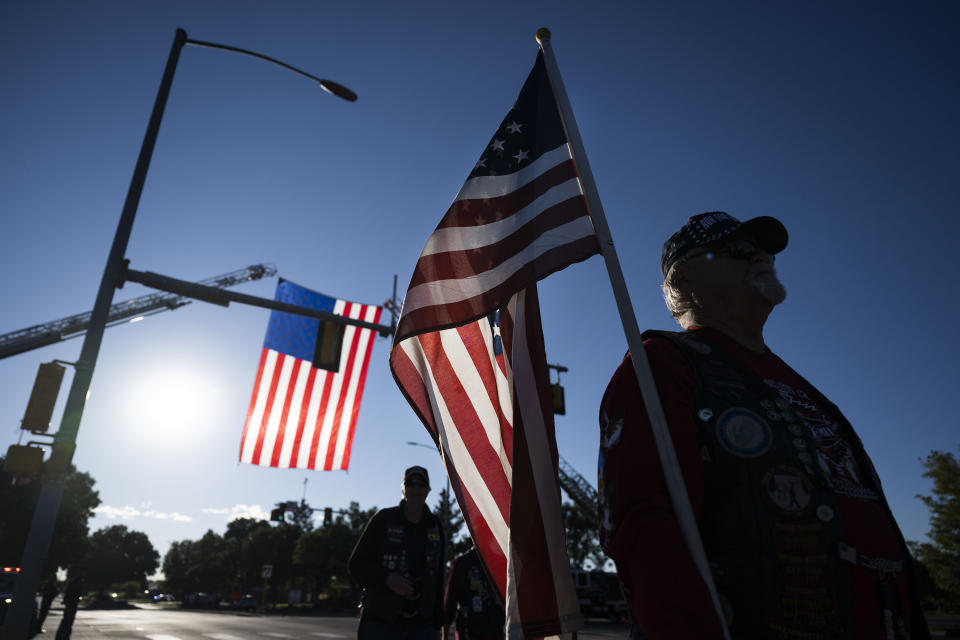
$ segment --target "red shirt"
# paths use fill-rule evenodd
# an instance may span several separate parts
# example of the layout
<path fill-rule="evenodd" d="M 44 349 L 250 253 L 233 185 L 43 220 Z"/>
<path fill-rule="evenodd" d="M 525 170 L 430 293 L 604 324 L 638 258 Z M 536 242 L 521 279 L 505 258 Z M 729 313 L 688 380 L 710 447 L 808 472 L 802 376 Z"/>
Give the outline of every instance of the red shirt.
<path fill-rule="evenodd" d="M 634 618 L 649 638 L 721 638 L 722 631 L 709 594 L 689 554 L 672 509 L 646 413 L 629 357 L 617 369 L 608 387 L 601 408 L 601 421 L 615 422 L 619 416 L 626 416 L 622 429 L 604 430 L 614 442 L 602 442 L 600 483 L 605 516 L 602 528 L 607 549 L 628 592 Z M 881 491 L 870 470 L 860 468 L 852 454 L 854 445 L 840 435 L 840 428 L 827 407 L 820 406 L 813 388 L 769 349 L 757 354 L 713 329 L 693 329 L 721 347 L 783 397 L 811 432 L 817 444 L 816 459 L 833 486 L 845 543 L 863 555 L 897 561 L 903 560 L 898 529 L 884 505 Z M 691 365 L 674 344 L 662 337 L 646 340 L 644 344 L 693 508 L 698 518 L 703 502 L 703 473 L 694 414 L 695 377 Z M 879 573 L 859 564 L 851 565 L 851 637 L 886 637 Z M 891 610 L 909 622 L 909 585 L 905 571 L 886 576 Z"/>

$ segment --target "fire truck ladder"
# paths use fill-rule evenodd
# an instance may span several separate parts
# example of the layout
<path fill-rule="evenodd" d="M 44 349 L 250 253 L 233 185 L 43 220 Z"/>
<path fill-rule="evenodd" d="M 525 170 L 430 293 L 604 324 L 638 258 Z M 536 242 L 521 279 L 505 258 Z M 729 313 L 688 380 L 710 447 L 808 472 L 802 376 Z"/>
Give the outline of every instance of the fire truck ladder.
<path fill-rule="evenodd" d="M 562 487 L 573 501 L 584 510 L 584 512 L 597 521 L 598 516 L 598 495 L 597 490 L 566 461 L 563 457 L 559 457 L 559 463 L 558 474 L 560 483 Z"/>
<path fill-rule="evenodd" d="M 90 322 L 91 311 L 79 314 L 5 334 L 0 335 L 0 359 L 65 340 L 81 336 L 86 332 Z M 170 293 L 154 293 L 113 304 L 110 308 L 106 326 L 114 326 L 131 318 L 142 317 L 169 310 L 174 310 L 191 302 L 190 298 Z M 225 288 L 267 277 L 276 276 L 277 268 L 271 264 L 257 264 L 233 272 L 199 281 L 198 284 L 220 288 Z"/>

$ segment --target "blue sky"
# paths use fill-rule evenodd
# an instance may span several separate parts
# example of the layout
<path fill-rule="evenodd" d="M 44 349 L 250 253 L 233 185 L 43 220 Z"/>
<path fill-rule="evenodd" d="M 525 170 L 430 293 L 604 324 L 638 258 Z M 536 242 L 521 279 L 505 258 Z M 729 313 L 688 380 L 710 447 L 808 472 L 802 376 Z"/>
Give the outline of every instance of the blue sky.
<path fill-rule="evenodd" d="M 960 187 L 960 6 L 953 2 L 868 3 L 438 2 L 11 2 L 0 3 L 0 334 L 90 310 L 176 27 L 193 37 L 259 51 L 348 86 L 360 95 L 355 104 L 338 101 L 297 75 L 243 55 L 186 47 L 178 68 L 128 249 L 132 267 L 194 281 L 260 262 L 275 263 L 281 276 L 333 296 L 374 304 L 389 299 L 394 273 L 404 290 L 420 250 L 512 102 L 535 59 L 535 29 L 547 25 L 616 243 L 641 328 L 673 328 L 659 294 L 660 244 L 693 213 L 721 209 L 741 218 L 775 215 L 790 229 L 791 243 L 776 263 L 789 298 L 769 319 L 766 335 L 770 347 L 840 406 L 864 440 L 907 539 L 923 538 L 929 515 L 915 495 L 930 491 L 918 459 L 934 449 L 955 451 L 960 440 L 957 419 L 956 257 Z M 437 454 L 404 443 L 430 441 L 388 374 L 388 341 L 376 341 L 348 473 L 264 469 L 236 463 L 240 438 L 269 312 L 235 305 L 227 309 L 199 303 L 107 331 L 81 426 L 74 463 L 95 477 L 103 504 L 91 528 L 120 523 L 147 533 L 162 555 L 172 541 L 223 530 L 230 514 L 264 514 L 278 501 L 305 498 L 314 507 L 387 506 L 398 501 L 402 470 L 411 463 L 427 466 L 438 489 L 443 471 Z M 560 454 L 595 484 L 598 401 L 626 346 L 601 260 L 596 257 L 544 280 L 541 295 L 548 360 L 566 365 L 567 415 L 556 420 Z M 0 360 L 0 448 L 13 444 L 39 362 L 77 359 L 79 340 Z M 238 289 L 271 298 L 275 279 Z M 116 294 L 119 301 L 150 291 L 132 283 Z"/>

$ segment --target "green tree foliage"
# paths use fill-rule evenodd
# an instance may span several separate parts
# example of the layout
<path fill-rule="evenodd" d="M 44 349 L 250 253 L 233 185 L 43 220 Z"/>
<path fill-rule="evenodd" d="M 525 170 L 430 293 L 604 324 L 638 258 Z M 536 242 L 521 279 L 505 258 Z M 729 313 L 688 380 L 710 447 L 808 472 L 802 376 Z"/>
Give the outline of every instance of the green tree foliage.
<path fill-rule="evenodd" d="M 431 511 L 440 519 L 446 536 L 446 555 L 448 566 L 455 556 L 467 551 L 473 544 L 468 532 L 464 528 L 464 520 L 454 496 L 445 487 L 439 492 L 436 504 Z"/>
<path fill-rule="evenodd" d="M 926 470 L 923 475 L 933 481 L 932 495 L 919 497 L 931 512 L 929 537 L 930 543 L 913 543 L 911 547 L 915 555 L 929 575 L 940 596 L 948 595 L 954 598 L 960 597 L 960 461 L 950 452 L 932 451 L 922 462 Z"/>
<path fill-rule="evenodd" d="M 602 568 L 606 560 L 599 543 L 596 521 L 585 512 L 580 506 L 570 502 L 562 503 L 561 511 L 565 526 L 567 551 L 572 563 L 579 568 L 584 569 L 588 563 L 593 567 Z"/>
<path fill-rule="evenodd" d="M 85 563 L 87 583 L 102 594 L 111 584 L 134 580 L 146 585 L 146 576 L 157 570 L 159 555 L 143 532 L 129 530 L 125 525 L 116 525 L 95 531 L 90 537 L 89 552 Z"/>
<path fill-rule="evenodd" d="M 314 516 L 313 509 L 302 499 L 292 511 L 292 524 L 298 528 L 303 535 L 314 530 Z"/>
<path fill-rule="evenodd" d="M 315 530 L 300 537 L 296 544 L 293 555 L 293 563 L 302 570 L 316 593 L 326 592 L 332 596 L 331 587 L 350 583 L 347 561 L 359 536 L 342 518 L 338 518 L 332 525 Z"/>
<path fill-rule="evenodd" d="M 66 476 L 63 495 L 44 569 L 45 575 L 50 576 L 59 568 L 68 568 L 84 556 L 89 531 L 88 522 L 93 513 L 93 509 L 101 503 L 97 492 L 93 489 L 95 481 L 88 473 L 78 471 L 71 465 Z M 41 481 L 37 480 L 27 483 L 16 483 L 10 475 L 2 471 L 2 458 L 0 458 L 0 563 L 7 565 L 19 564 L 38 498 Z"/>

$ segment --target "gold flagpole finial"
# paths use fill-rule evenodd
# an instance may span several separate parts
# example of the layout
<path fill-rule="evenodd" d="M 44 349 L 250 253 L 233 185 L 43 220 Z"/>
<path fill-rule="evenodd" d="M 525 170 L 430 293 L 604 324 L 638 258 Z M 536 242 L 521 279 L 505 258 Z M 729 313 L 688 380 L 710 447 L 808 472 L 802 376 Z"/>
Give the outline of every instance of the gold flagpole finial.
<path fill-rule="evenodd" d="M 549 41 L 551 37 L 550 31 L 546 27 L 542 27 L 536 31 L 536 39 L 539 45 L 544 41 Z"/>

